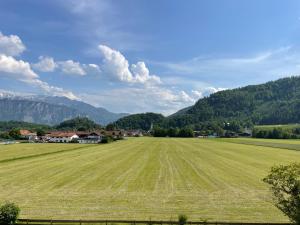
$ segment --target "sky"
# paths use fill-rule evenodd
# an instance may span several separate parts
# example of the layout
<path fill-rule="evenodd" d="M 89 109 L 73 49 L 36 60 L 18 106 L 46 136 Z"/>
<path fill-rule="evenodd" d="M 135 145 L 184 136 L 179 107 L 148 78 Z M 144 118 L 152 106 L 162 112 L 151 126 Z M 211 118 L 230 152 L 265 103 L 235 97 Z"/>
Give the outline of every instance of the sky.
<path fill-rule="evenodd" d="M 221 90 L 262 83 L 284 77 L 300 75 L 300 0 L 188 0 L 65 0 L 0 0 L 0 90 L 25 94 L 36 94 L 62 96 L 86 102 L 98 107 L 103 107 L 113 112 L 139 113 L 144 112 L 155 112 L 169 115 L 184 107 L 192 105 L 199 99 Z"/>

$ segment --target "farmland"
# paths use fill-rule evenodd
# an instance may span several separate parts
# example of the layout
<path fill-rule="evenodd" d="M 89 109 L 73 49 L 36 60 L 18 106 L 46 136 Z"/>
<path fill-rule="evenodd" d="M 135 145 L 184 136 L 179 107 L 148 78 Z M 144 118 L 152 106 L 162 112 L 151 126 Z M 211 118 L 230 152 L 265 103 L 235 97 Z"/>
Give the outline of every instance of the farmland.
<path fill-rule="evenodd" d="M 224 221 L 267 222 L 282 222 L 288 220 L 273 206 L 270 194 L 267 187 L 261 180 L 267 174 L 270 167 L 277 164 L 285 164 L 296 161 L 300 163 L 300 152 L 285 147 L 285 145 L 300 146 L 300 141 L 290 141 L 268 140 L 263 143 L 280 144 L 274 147 L 245 142 L 259 140 L 253 139 L 237 139 L 233 141 L 223 140 L 152 138 L 135 138 L 104 145 L 54 144 L 20 144 L 0 146 L 0 201 L 8 200 L 16 202 L 22 209 L 21 218 L 87 219 L 175 219 L 179 213 L 184 213 L 192 220 L 198 220 L 202 219 Z"/>

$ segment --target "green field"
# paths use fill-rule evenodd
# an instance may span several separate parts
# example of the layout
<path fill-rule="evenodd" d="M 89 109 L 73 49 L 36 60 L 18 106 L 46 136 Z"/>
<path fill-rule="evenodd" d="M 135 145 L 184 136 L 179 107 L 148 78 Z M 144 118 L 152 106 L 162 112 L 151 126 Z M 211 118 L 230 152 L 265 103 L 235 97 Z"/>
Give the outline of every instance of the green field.
<path fill-rule="evenodd" d="M 104 145 L 54 144 L 20 144 L 0 146 L 0 201 L 10 200 L 16 202 L 22 209 L 21 218 L 83 219 L 176 219 L 179 213 L 187 214 L 191 220 L 198 220 L 202 219 L 224 221 L 265 222 L 282 222 L 288 220 L 273 206 L 271 196 L 267 187 L 261 180 L 267 174 L 270 167 L 277 164 L 285 164 L 296 161 L 300 163 L 300 151 L 286 149 L 281 146 L 273 147 L 262 146 L 251 143 L 236 143 L 223 140 L 152 138 L 135 138 Z M 281 141 L 269 140 L 264 143 L 272 143 L 300 145 L 300 141 Z M 240 141 L 262 141 L 255 139 L 240 139 Z"/>
<path fill-rule="evenodd" d="M 281 125 L 257 125 L 254 127 L 260 130 L 273 130 L 275 128 L 279 128 L 285 130 L 291 130 L 297 128 L 299 128 L 300 126 L 300 124 L 285 124 Z"/>

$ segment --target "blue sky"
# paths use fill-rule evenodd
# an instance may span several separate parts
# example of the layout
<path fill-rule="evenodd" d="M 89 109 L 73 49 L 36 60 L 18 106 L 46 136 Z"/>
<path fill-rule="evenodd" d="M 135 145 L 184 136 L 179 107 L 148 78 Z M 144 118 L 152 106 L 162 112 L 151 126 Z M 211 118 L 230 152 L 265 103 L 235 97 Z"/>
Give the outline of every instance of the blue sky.
<path fill-rule="evenodd" d="M 84 101 L 94 105 L 104 107 L 111 111 L 132 113 L 152 111 L 167 114 L 173 113 L 179 109 L 193 104 L 197 99 L 219 90 L 261 83 L 283 77 L 300 74 L 300 2 L 296 0 L 205 0 L 180 0 L 113 0 L 1 0 L 0 8 L 0 90 L 24 94 L 29 93 L 64 96 Z"/>

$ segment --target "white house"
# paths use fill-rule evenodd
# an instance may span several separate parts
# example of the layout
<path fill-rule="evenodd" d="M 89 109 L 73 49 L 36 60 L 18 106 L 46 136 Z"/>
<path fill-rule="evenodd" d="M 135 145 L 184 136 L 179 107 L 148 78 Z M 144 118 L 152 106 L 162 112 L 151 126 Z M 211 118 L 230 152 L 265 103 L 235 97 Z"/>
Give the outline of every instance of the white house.
<path fill-rule="evenodd" d="M 47 135 L 49 138 L 49 142 L 60 143 L 68 143 L 72 141 L 73 139 L 77 139 L 80 137 L 74 132 L 53 132 Z"/>
<path fill-rule="evenodd" d="M 28 140 L 29 142 L 33 142 L 37 140 L 38 139 L 37 134 L 36 132 L 32 132 L 28 130 L 22 129 L 21 128 L 20 133 L 21 137 Z"/>
<path fill-rule="evenodd" d="M 92 133 L 80 134 L 79 137 L 78 142 L 82 144 L 95 144 L 100 143 L 104 135 L 100 133 L 96 132 L 90 132 Z"/>

